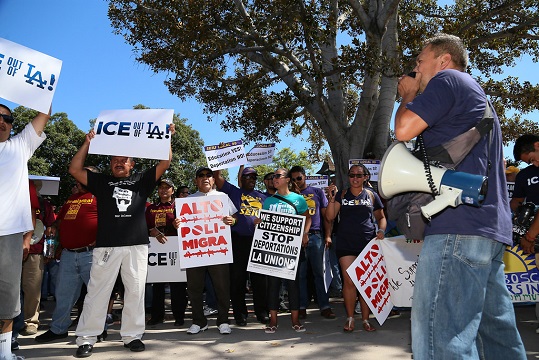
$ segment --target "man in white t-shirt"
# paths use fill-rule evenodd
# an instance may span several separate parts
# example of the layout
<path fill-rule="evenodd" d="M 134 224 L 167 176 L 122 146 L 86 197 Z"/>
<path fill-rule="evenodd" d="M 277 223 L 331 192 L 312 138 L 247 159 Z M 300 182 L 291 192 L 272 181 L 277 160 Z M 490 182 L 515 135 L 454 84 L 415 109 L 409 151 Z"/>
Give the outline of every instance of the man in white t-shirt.
<path fill-rule="evenodd" d="M 0 103 L 0 212 L 2 216 L 0 220 L 0 272 L 3 276 L 0 280 L 0 337 L 0 360 L 13 358 L 11 351 L 12 319 L 20 313 L 20 286 L 23 250 L 23 246 L 30 247 L 29 243 L 23 244 L 23 233 L 33 230 L 29 193 L 28 171 L 27 162 L 46 137 L 43 130 L 51 114 L 39 113 L 19 134 L 11 136 L 14 120 L 10 108 Z"/>

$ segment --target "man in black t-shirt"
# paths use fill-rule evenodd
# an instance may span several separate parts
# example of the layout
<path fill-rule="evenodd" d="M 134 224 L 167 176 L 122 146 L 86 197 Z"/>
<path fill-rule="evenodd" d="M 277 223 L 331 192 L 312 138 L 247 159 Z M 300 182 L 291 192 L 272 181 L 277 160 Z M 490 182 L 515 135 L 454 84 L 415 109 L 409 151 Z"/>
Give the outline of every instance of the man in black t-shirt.
<path fill-rule="evenodd" d="M 90 279 L 82 313 L 76 331 L 78 348 L 75 357 L 87 357 L 92 354 L 93 346 L 102 330 L 105 322 L 110 295 L 119 271 L 125 288 L 124 306 L 120 333 L 125 347 L 133 351 L 145 351 L 145 346 L 141 340 L 145 330 L 144 294 L 147 269 L 148 247 L 149 242 L 145 217 L 146 200 L 155 187 L 158 180 L 169 167 L 172 156 L 171 149 L 168 160 L 162 160 L 155 166 L 141 173 L 131 174 L 134 164 L 132 158 L 124 156 L 112 156 L 110 165 L 113 176 L 89 172 L 83 168 L 87 156 L 90 142 L 95 135 L 93 129 L 87 135 L 84 143 L 72 159 L 69 170 L 70 174 L 98 198 L 98 226 L 96 244 L 93 254 Z M 170 124 L 170 133 L 175 134 L 174 124 Z"/>

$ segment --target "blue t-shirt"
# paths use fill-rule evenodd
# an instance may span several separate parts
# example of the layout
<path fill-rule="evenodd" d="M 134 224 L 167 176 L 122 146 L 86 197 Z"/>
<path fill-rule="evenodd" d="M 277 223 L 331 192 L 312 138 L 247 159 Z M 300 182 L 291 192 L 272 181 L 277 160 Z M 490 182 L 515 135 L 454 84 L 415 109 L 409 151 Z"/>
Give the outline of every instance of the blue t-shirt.
<path fill-rule="evenodd" d="M 525 198 L 525 201 L 534 203 L 535 205 L 539 205 L 539 167 L 533 166 L 535 165 L 530 165 L 524 169 L 519 172 L 516 176 L 514 189 L 513 194 L 513 198 Z"/>
<path fill-rule="evenodd" d="M 253 236 L 255 230 L 254 219 L 259 217 L 259 212 L 266 197 L 264 194 L 256 190 L 248 191 L 244 189 L 241 189 L 231 184 L 226 180 L 223 187 L 219 190 L 227 194 L 238 210 L 238 221 L 236 225 L 232 227 L 232 232 L 240 236 Z"/>
<path fill-rule="evenodd" d="M 378 195 L 373 191 L 364 189 L 358 196 L 354 196 L 351 191 L 347 189 L 343 198 L 342 191 L 336 192 L 335 201 L 341 204 L 339 214 L 339 226 L 337 232 L 337 239 L 336 250 L 343 251 L 360 253 L 363 249 L 376 235 L 376 226 L 373 211 L 382 209 L 383 205 Z"/>
<path fill-rule="evenodd" d="M 263 209 L 278 212 L 290 214 L 296 214 L 300 215 L 306 212 L 308 209 L 307 203 L 303 197 L 303 196 L 293 192 L 292 192 L 287 195 L 278 195 L 286 199 L 296 206 L 296 209 L 288 203 L 274 196 L 269 197 L 264 201 L 263 205 Z"/>
<path fill-rule="evenodd" d="M 488 176 L 488 189 L 485 201 L 480 208 L 467 205 L 448 207 L 433 217 L 426 227 L 425 235 L 444 234 L 476 235 L 486 237 L 509 245 L 512 244 L 512 230 L 511 219 L 504 168 L 500 124 L 495 113 L 492 134 L 492 143 L 489 150 L 489 135 L 483 136 L 478 143 L 455 170 L 468 173 Z M 423 93 L 407 104 L 407 108 L 417 114 L 429 125 L 423 133 L 426 148 L 440 145 L 475 126 L 482 119 L 486 105 L 486 96 L 482 88 L 469 74 L 455 70 L 444 70 L 435 75 L 428 84 Z M 492 166 L 487 175 L 487 157 L 489 156 Z"/>
<path fill-rule="evenodd" d="M 322 225 L 320 209 L 327 207 L 328 202 L 326 197 L 322 189 L 313 187 L 308 185 L 301 193 L 306 201 L 309 211 L 311 218 L 311 224 L 310 231 L 322 231 Z"/>

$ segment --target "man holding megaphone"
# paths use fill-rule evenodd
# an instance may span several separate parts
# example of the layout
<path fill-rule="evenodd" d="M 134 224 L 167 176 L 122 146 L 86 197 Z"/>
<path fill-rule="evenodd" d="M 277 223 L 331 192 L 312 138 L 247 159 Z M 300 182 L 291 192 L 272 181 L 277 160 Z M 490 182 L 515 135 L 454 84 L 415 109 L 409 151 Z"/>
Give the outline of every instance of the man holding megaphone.
<path fill-rule="evenodd" d="M 483 136 L 455 169 L 460 172 L 488 176 L 488 190 L 480 206 L 465 206 L 447 207 L 433 215 L 425 230 L 424 242 L 417 267 L 412 306 L 412 349 L 415 360 L 449 358 L 527 359 L 516 325 L 513 307 L 505 282 L 502 258 L 506 245 L 512 245 L 511 220 L 504 173 L 501 131 L 497 116 L 493 113 L 494 127 L 488 136 Z M 426 41 L 416 61 L 415 76 L 402 76 L 399 80 L 398 91 L 402 98 L 395 120 L 395 133 L 398 141 L 408 141 L 421 134 L 426 148 L 439 146 L 476 126 L 481 120 L 488 105 L 485 93 L 479 84 L 465 71 L 468 60 L 467 51 L 459 37 L 445 34 L 438 34 Z M 418 191 L 410 187 L 409 191 Z"/>

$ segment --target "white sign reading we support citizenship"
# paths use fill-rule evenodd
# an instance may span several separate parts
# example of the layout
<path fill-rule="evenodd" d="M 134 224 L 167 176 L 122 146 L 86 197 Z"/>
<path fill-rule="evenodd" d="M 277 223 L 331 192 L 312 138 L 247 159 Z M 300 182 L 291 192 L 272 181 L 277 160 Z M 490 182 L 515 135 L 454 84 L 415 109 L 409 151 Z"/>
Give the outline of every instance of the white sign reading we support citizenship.
<path fill-rule="evenodd" d="M 305 217 L 298 215 L 287 214 L 264 210 L 260 210 L 260 216 L 261 222 L 255 229 L 247 270 L 251 272 L 287 279 L 294 280 L 298 269 L 300 252 L 303 234 Z"/>
<path fill-rule="evenodd" d="M 175 199 L 176 213 L 182 223 L 178 231 L 180 239 L 179 246 L 179 253 L 180 265 L 182 269 L 221 264 L 232 263 L 233 259 L 230 226 L 224 224 L 222 218 L 229 215 L 229 202 L 227 195 L 209 196 L 179 198 Z"/>
<path fill-rule="evenodd" d="M 208 166 L 212 170 L 219 170 L 241 165 L 246 163 L 246 158 L 242 141 L 238 140 L 217 145 L 211 145 L 204 148 Z"/>
<path fill-rule="evenodd" d="M 53 98 L 58 82 L 62 65 L 62 61 L 47 55 L 10 41 L 0 37 L 0 97 L 33 109 L 46 114 L 49 112 Z"/>
<path fill-rule="evenodd" d="M 382 251 L 385 261 L 388 273 L 388 280 L 391 297 L 391 301 L 395 306 L 402 307 L 411 307 L 416 271 L 420 252 L 424 241 L 416 241 L 408 240 L 403 236 L 396 236 L 377 241 Z"/>
<path fill-rule="evenodd" d="M 378 181 L 378 176 L 380 168 L 381 161 L 379 160 L 363 159 L 349 159 L 349 168 L 354 165 L 356 165 L 363 164 L 369 171 L 371 175 L 370 177 L 370 181 Z"/>
<path fill-rule="evenodd" d="M 135 110 L 106 110 L 101 112 L 98 117 L 94 126 L 95 136 L 90 143 L 89 153 L 96 154 L 124 156 L 163 160 L 169 159 L 171 136 L 169 129 L 169 125 L 173 122 L 173 109 L 137 109 Z"/>
<path fill-rule="evenodd" d="M 270 144 L 258 144 L 253 147 L 246 155 L 248 163 L 253 166 L 258 165 L 267 164 L 272 163 L 275 150 L 275 142 Z"/>
<path fill-rule="evenodd" d="M 159 243 L 154 237 L 149 237 L 150 242 L 148 256 L 148 262 L 147 283 L 172 282 L 187 282 L 186 271 L 180 268 L 179 257 L 179 240 L 178 236 L 166 236 L 167 240 L 164 244 Z"/>
<path fill-rule="evenodd" d="M 326 175 L 322 175 L 318 176 L 306 176 L 306 185 L 318 188 L 324 189 L 329 186 L 328 185 L 328 176 Z"/>
<path fill-rule="evenodd" d="M 363 298 L 378 321 L 382 325 L 387 318 L 393 306 L 390 299 L 389 282 L 386 265 L 379 243 L 375 240 L 371 240 L 369 243 L 346 271 L 349 275 Z"/>

